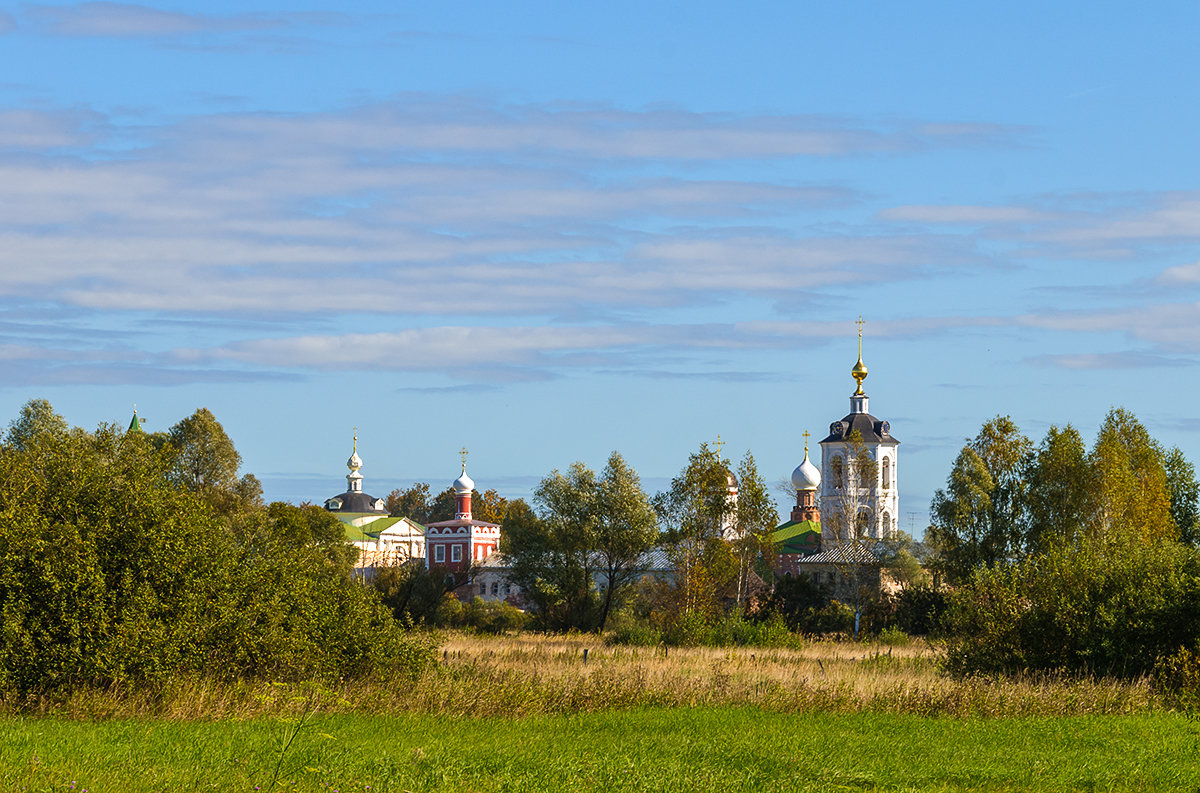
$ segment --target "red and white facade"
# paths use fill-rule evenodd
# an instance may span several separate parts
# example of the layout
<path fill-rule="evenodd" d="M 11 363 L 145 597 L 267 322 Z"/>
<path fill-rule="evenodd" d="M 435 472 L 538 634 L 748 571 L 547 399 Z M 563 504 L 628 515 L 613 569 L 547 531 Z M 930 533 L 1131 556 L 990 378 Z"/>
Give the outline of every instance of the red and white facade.
<path fill-rule="evenodd" d="M 500 539 L 501 525 L 472 519 L 471 502 L 475 482 L 465 473 L 465 462 L 462 474 L 453 484 L 457 501 L 457 513 L 453 520 L 430 523 L 426 527 L 425 539 L 427 567 L 442 567 L 454 572 L 466 572 L 473 566 L 481 562 L 497 549 Z"/>

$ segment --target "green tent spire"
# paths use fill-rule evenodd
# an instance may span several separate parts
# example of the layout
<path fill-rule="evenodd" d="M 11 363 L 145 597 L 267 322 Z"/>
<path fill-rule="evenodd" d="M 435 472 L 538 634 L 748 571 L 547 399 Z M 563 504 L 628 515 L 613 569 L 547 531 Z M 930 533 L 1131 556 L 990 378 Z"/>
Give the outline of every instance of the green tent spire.
<path fill-rule="evenodd" d="M 137 415 L 136 405 L 135 404 L 133 415 L 127 431 L 130 432 L 142 433 L 143 431 L 141 424 L 142 420 Z"/>

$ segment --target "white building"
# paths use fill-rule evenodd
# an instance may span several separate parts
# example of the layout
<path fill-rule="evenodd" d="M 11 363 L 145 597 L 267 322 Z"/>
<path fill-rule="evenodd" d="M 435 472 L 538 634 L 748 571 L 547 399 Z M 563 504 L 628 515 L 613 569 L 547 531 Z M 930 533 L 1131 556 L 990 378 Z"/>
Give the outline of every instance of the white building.
<path fill-rule="evenodd" d="M 857 527 L 861 536 L 880 539 L 889 537 L 896 531 L 899 512 L 898 489 L 898 440 L 891 435 L 889 423 L 870 415 L 867 396 L 861 387 L 869 372 L 862 359 L 862 318 L 859 322 L 859 357 L 851 373 L 858 386 L 850 398 L 850 414 L 831 424 L 829 435 L 820 442 L 822 452 L 820 502 L 822 533 L 828 539 L 838 538 L 852 520 Z M 859 452 L 865 453 L 874 463 L 874 477 L 852 463 Z"/>
<path fill-rule="evenodd" d="M 424 559 L 426 550 L 425 541 L 425 527 L 406 517 L 389 517 L 384 500 L 365 493 L 362 486 L 363 476 L 360 470 L 363 463 L 357 452 L 357 433 L 355 433 L 353 452 L 347 463 L 350 472 L 346 477 L 348 485 L 347 491 L 326 500 L 323 506 L 346 525 L 346 537 L 360 552 L 356 567 L 367 573 L 377 567 L 398 565 L 414 559 Z"/>

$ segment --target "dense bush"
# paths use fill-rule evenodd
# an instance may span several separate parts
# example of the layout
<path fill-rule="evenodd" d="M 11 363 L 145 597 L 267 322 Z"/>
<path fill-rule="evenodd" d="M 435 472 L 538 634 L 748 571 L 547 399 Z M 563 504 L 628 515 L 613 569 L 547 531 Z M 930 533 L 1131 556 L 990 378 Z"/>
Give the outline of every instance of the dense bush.
<path fill-rule="evenodd" d="M 30 403 L 0 448 L 0 694 L 27 696 L 87 685 L 154 685 L 181 674 L 279 679 L 365 675 L 417 667 L 433 659 L 430 647 L 405 635 L 373 594 L 347 577 L 353 556 L 335 519 L 316 508 L 282 504 L 234 510 L 228 515 L 206 493 L 187 489 L 171 479 L 173 449 L 146 435 L 103 426 L 94 434 L 70 428 L 43 403 Z"/>
<path fill-rule="evenodd" d="M 1200 710 L 1200 646 L 1178 648 L 1176 652 L 1159 659 L 1152 674 L 1152 684 L 1154 689 L 1168 704 L 1186 711 Z"/>
<path fill-rule="evenodd" d="M 767 647 L 801 647 L 803 639 L 790 631 L 778 614 L 763 620 L 747 619 L 734 612 L 715 621 L 705 620 L 695 613 L 678 615 L 667 621 L 661 628 L 644 622 L 621 621 L 616 628 L 607 635 L 607 641 L 612 644 L 639 646 L 651 646 L 655 645 L 727 647 L 734 646 Z"/>
<path fill-rule="evenodd" d="M 1200 552 L 1170 541 L 1146 542 L 1130 539 L 1090 539 L 992 570 L 981 570 L 953 596 L 949 618 L 952 637 L 948 645 L 947 669 L 957 675 L 1053 670 L 1101 676 L 1135 677 L 1151 673 L 1159 659 L 1200 641 Z"/>

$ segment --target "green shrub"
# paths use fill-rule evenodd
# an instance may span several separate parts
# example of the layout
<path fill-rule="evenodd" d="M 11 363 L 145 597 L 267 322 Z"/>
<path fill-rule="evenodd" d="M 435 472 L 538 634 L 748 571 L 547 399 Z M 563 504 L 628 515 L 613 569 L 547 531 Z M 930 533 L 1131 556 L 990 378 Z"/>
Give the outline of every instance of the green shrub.
<path fill-rule="evenodd" d="M 1181 647 L 1175 652 L 1160 658 L 1154 669 L 1152 676 L 1152 687 L 1171 706 L 1190 712 L 1200 710 L 1200 647 Z"/>
<path fill-rule="evenodd" d="M 905 646 L 912 643 L 912 638 L 897 626 L 890 626 L 883 629 L 878 635 L 878 639 L 881 643 L 893 646 Z"/>
<path fill-rule="evenodd" d="M 496 635 L 523 629 L 528 623 L 528 614 L 504 601 L 486 601 L 476 596 L 462 611 L 462 626 L 484 633 Z"/>
<path fill-rule="evenodd" d="M 1200 552 L 1173 542 L 1088 540 L 1076 545 L 1059 548 L 1006 567 L 977 571 L 971 582 L 954 594 L 949 619 L 952 637 L 948 644 L 946 668 L 955 675 L 1052 671 L 1129 678 L 1150 674 L 1159 658 L 1200 642 Z"/>
<path fill-rule="evenodd" d="M 665 642 L 662 632 L 647 624 L 638 622 L 629 622 L 618 626 L 606 635 L 606 642 L 611 644 L 631 646 L 656 646 Z"/>
<path fill-rule="evenodd" d="M 242 505 L 183 487 L 172 478 L 172 450 L 151 436 L 103 426 L 94 433 L 69 428 L 54 415 L 15 423 L 0 451 L 0 696 L 20 700 L 85 686 L 139 686 L 153 689 L 183 675 L 281 680 L 357 677 L 418 670 L 433 661 L 433 649 L 424 638 L 408 636 L 369 590 L 349 579 L 353 554 L 337 521 L 316 507 Z"/>

